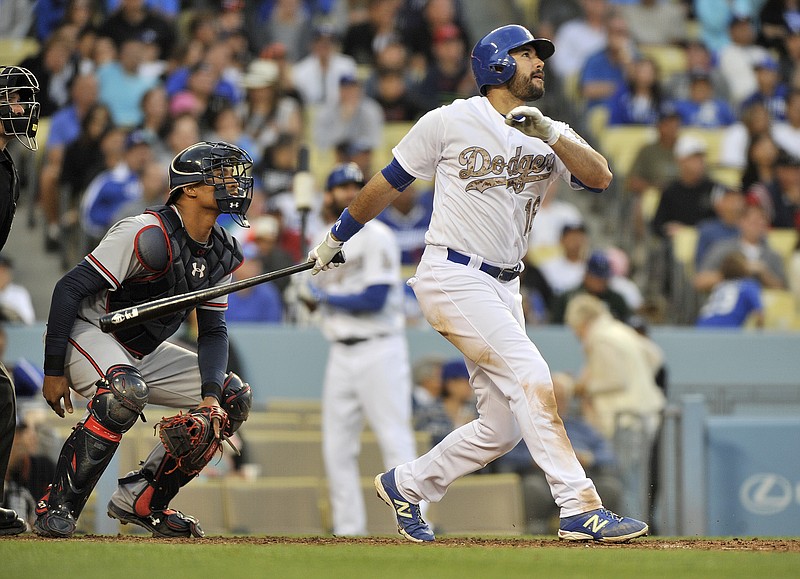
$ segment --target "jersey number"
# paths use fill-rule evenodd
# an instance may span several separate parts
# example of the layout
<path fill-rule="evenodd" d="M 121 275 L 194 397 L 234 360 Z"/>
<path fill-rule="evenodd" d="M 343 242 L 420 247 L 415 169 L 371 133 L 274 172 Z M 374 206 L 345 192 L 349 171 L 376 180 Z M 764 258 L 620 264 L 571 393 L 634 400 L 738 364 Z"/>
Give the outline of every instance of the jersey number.
<path fill-rule="evenodd" d="M 525 235 L 529 234 L 532 228 L 532 224 L 541 204 L 541 197 L 537 196 L 536 198 L 529 199 L 525 205 L 525 209 L 526 219 L 524 233 Z"/>

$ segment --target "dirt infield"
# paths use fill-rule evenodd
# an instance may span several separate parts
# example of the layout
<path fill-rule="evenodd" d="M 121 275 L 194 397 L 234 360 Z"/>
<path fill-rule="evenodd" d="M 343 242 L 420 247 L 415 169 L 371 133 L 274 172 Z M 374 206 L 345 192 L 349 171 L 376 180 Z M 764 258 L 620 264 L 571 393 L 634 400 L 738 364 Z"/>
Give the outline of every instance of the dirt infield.
<path fill-rule="evenodd" d="M 433 543 L 412 545 L 417 548 L 473 547 L 480 548 L 578 548 L 668 550 L 743 551 L 786 552 L 800 553 L 800 539 L 763 538 L 704 538 L 700 539 L 651 537 L 622 544 L 609 544 L 559 541 L 555 539 L 521 538 L 495 538 L 443 537 Z M 386 545 L 412 546 L 409 542 L 399 538 L 370 537 L 365 538 L 249 536 L 245 537 L 227 537 L 217 536 L 200 539 L 165 539 L 127 535 L 110 536 L 100 535 L 82 535 L 68 540 L 73 541 L 108 543 L 210 543 L 222 545 L 305 545 L 314 546 L 337 545 Z M 14 539 L 36 541 L 53 541 L 32 535 L 25 535 Z"/>

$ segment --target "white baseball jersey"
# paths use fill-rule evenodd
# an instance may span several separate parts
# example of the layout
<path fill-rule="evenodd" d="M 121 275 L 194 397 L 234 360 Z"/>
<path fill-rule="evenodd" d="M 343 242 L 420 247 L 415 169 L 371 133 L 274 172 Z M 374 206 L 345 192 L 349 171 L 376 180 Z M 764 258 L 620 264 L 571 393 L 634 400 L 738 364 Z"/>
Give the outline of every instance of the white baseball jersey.
<path fill-rule="evenodd" d="M 459 100 L 430 112 L 423 116 L 393 150 L 394 157 L 406 171 L 416 178 L 435 181 L 434 210 L 425 243 L 477 255 L 494 265 L 513 268 L 528 252 L 528 238 L 538 207 L 552 181 L 561 177 L 577 190 L 583 186 L 572 182 L 571 175 L 549 145 L 538 139 L 531 138 L 506 125 L 504 117 L 483 97 L 476 96 L 466 100 Z M 563 138 L 584 142 L 565 123 L 554 121 Z"/>
<path fill-rule="evenodd" d="M 323 306 L 321 321 L 323 334 L 330 340 L 371 337 L 381 335 L 401 333 L 405 327 L 400 267 L 400 251 L 393 232 L 384 223 L 374 220 L 367 223 L 362 230 L 347 243 L 345 251 L 346 262 L 314 280 L 327 293 L 333 295 L 347 295 L 360 294 L 368 287 L 376 285 L 391 285 L 385 306 L 377 312 L 355 313 L 338 308 Z"/>

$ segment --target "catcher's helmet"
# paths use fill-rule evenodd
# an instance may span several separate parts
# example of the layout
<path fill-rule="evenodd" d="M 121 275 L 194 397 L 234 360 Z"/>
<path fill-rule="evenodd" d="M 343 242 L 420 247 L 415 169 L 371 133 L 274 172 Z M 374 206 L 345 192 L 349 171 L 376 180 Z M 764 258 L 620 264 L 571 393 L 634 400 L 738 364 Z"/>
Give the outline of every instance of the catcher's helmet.
<path fill-rule="evenodd" d="M 0 70 L 0 121 L 5 135 L 13 135 L 28 149 L 34 151 L 38 148 L 35 138 L 38 127 L 40 104 L 36 102 L 35 93 L 39 91 L 39 83 L 35 76 L 29 70 L 16 66 L 2 66 Z"/>
<path fill-rule="evenodd" d="M 334 187 L 352 183 L 363 186 L 365 182 L 363 173 L 356 163 L 351 162 L 336 166 L 329 175 L 326 182 L 326 189 L 329 191 Z"/>
<path fill-rule="evenodd" d="M 514 76 L 516 69 L 516 62 L 509 52 L 528 44 L 532 44 L 539 58 L 545 60 L 554 54 L 555 48 L 552 42 L 545 38 L 535 38 L 529 30 L 519 25 L 506 25 L 492 31 L 479 40 L 472 51 L 471 58 L 472 70 L 481 94 L 485 96 L 487 86 L 501 85 L 507 82 Z"/>
<path fill-rule="evenodd" d="M 207 142 L 203 141 L 188 147 L 174 157 L 169 168 L 169 180 L 170 194 L 168 203 L 173 203 L 180 196 L 183 186 L 201 182 L 214 187 L 214 195 L 219 210 L 223 213 L 231 214 L 235 222 L 242 227 L 250 227 L 245 215 L 252 201 L 253 189 L 253 177 L 249 175 L 253 162 L 248 153 L 235 145 L 224 142 Z"/>

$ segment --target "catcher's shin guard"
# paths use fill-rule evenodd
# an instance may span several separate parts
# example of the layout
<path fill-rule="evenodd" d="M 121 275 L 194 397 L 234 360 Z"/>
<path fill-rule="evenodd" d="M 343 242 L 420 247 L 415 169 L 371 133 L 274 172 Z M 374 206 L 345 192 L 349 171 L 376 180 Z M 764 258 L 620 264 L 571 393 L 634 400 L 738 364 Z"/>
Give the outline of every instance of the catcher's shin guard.
<path fill-rule="evenodd" d="M 47 517 L 67 512 L 74 520 L 78 518 L 92 490 L 112 458 L 124 433 L 132 427 L 141 413 L 147 401 L 147 388 L 139 372 L 134 367 L 121 365 L 110 368 L 105 378 L 97 383 L 96 392 L 88 405 L 89 417 L 75 428 L 63 446 L 56 467 L 55 478 L 44 497 L 37 504 L 36 514 L 46 522 Z"/>
<path fill-rule="evenodd" d="M 119 479 L 119 485 L 108 506 L 109 515 L 125 523 L 137 524 L 152 532 L 154 536 L 171 537 L 203 537 L 204 532 L 195 518 L 169 508 L 169 503 L 177 494 L 180 488 L 194 478 L 196 474 L 190 475 L 177 468 L 176 460 L 168 455 L 163 445 L 159 443 L 149 455 L 139 471 L 129 473 L 126 477 Z"/>

